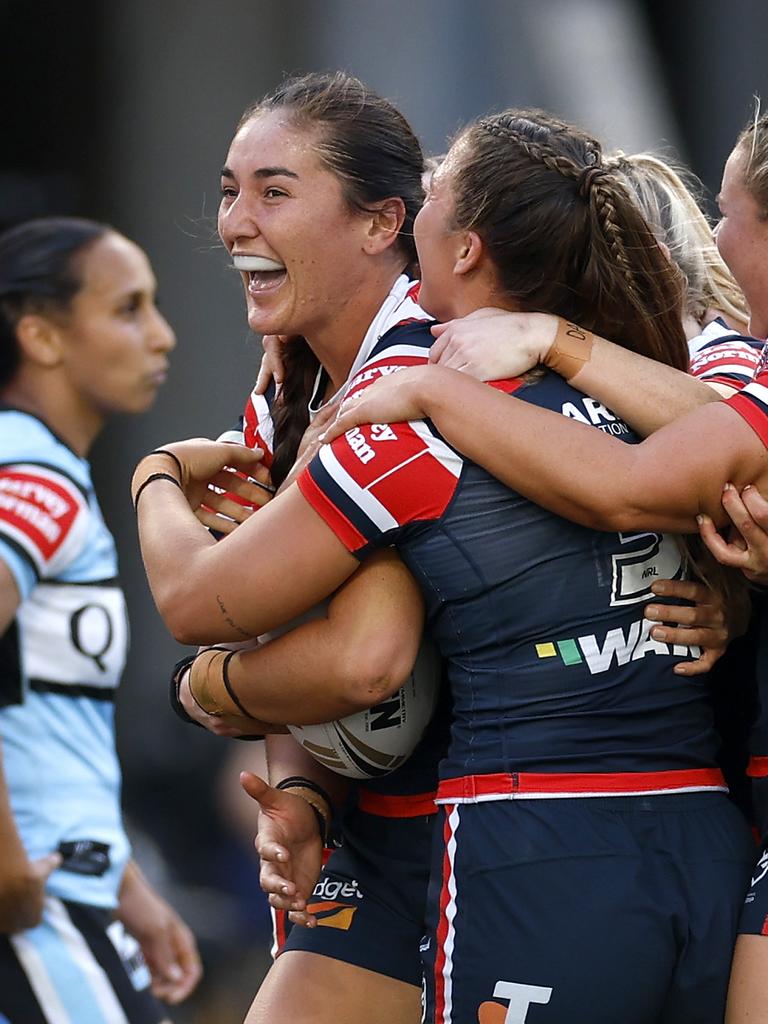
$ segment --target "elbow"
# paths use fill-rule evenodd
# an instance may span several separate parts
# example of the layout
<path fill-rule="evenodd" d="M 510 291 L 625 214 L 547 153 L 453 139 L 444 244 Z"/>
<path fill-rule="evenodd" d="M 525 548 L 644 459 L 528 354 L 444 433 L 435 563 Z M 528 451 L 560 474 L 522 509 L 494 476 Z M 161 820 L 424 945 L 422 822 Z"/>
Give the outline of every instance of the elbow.
<path fill-rule="evenodd" d="M 155 589 L 153 594 L 158 611 L 167 629 L 177 642 L 186 646 L 197 646 L 213 642 L 222 636 L 212 636 L 210 611 L 206 617 L 199 601 L 200 592 L 186 583 L 182 578 L 164 585 L 162 589 Z M 221 634 L 222 628 L 217 632 Z"/>
<path fill-rule="evenodd" d="M 368 646 L 364 652 L 357 652 L 344 660 L 340 681 L 343 699 L 350 705 L 350 713 L 365 710 L 388 698 L 402 687 L 408 678 L 415 662 L 417 650 L 409 651 L 409 644 L 403 644 L 396 651 L 385 645 L 373 650 Z"/>

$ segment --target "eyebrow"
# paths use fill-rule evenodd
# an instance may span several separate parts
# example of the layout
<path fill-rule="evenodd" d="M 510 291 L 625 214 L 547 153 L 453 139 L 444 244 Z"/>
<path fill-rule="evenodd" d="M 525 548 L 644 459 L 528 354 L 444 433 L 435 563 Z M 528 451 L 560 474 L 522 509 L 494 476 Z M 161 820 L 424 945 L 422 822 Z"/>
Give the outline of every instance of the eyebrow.
<path fill-rule="evenodd" d="M 262 179 L 277 176 L 283 176 L 298 180 L 299 175 L 285 167 L 274 166 L 270 167 L 257 168 L 253 173 L 253 178 Z M 235 175 L 227 166 L 223 166 L 221 173 L 222 178 L 234 179 Z"/>

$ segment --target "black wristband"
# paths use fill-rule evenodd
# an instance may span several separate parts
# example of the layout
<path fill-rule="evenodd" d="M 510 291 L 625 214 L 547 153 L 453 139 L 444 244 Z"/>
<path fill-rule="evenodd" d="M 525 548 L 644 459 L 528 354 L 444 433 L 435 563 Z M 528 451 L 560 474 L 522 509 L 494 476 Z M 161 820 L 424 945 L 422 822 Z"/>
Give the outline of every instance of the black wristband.
<path fill-rule="evenodd" d="M 167 480 L 175 484 L 180 490 L 184 490 L 179 480 L 171 474 L 163 472 L 156 472 L 148 476 L 142 483 L 137 490 L 134 499 L 134 510 L 137 511 L 139 499 L 145 488 L 152 482 L 161 479 Z"/>
<path fill-rule="evenodd" d="M 197 655 L 191 654 L 181 659 L 174 665 L 170 679 L 170 701 L 171 707 L 174 712 L 183 722 L 204 728 L 202 724 L 198 722 L 189 715 L 181 702 L 179 693 L 181 680 L 184 671 L 191 666 Z"/>
<path fill-rule="evenodd" d="M 162 454 L 172 459 L 177 466 L 181 480 L 184 480 L 184 470 L 181 462 L 175 454 L 163 448 L 159 448 L 151 451 L 147 455 Z"/>
<path fill-rule="evenodd" d="M 222 667 L 222 675 L 225 688 L 230 698 L 233 702 L 240 710 L 245 717 L 253 718 L 238 698 L 232 686 L 229 676 L 228 668 L 230 662 L 238 651 L 230 651 L 225 658 Z"/>

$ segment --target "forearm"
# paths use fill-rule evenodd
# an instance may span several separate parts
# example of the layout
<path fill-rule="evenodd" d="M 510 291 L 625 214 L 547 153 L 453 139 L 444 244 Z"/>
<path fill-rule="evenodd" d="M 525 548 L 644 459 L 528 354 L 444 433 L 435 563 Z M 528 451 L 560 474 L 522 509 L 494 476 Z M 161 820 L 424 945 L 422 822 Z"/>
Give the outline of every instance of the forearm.
<path fill-rule="evenodd" d="M 569 381 L 574 387 L 596 399 L 621 417 L 641 436 L 647 436 L 667 424 L 702 405 L 719 400 L 721 396 L 715 389 L 686 373 L 640 355 L 596 336 L 591 351 L 591 357 Z"/>
<path fill-rule="evenodd" d="M 268 771 L 268 782 L 273 786 L 288 778 L 307 778 L 323 788 L 329 796 L 332 807 L 341 807 L 349 791 L 349 781 L 342 776 L 325 768 L 300 746 L 292 736 L 266 736 L 265 743 Z"/>
<path fill-rule="evenodd" d="M 43 891 L 39 881 L 34 875 L 31 863 L 22 844 L 13 816 L 2 766 L 2 756 L 0 752 L 0 933 L 9 934 L 33 927 L 39 923 L 43 907 Z"/>
<path fill-rule="evenodd" d="M 551 511 L 592 528 L 623 531 L 642 530 L 695 532 L 697 514 L 704 510 L 722 523 L 720 497 L 723 485 L 736 471 L 753 473 L 755 480 L 765 471 L 765 450 L 746 423 L 720 402 L 687 416 L 684 423 L 671 425 L 639 445 L 624 444 L 595 429 L 505 395 L 453 371 L 436 368 L 420 372 L 418 404 L 446 440 L 507 485 Z"/>

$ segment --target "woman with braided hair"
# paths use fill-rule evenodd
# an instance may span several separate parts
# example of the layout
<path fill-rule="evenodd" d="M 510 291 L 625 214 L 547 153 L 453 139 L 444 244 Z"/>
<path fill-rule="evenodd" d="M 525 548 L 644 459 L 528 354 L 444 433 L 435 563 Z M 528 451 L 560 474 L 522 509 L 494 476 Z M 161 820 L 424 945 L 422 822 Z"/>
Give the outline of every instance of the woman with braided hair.
<path fill-rule="evenodd" d="M 373 550 L 393 544 L 418 582 L 427 605 L 427 621 L 447 661 L 455 709 L 450 748 L 442 766 L 426 939 L 427 1021 L 599 1024 L 721 1021 L 736 919 L 752 854 L 751 838 L 728 798 L 714 759 L 717 746 L 706 686 L 674 670 L 696 655 L 686 647 L 654 641 L 641 613 L 652 579 L 683 576 L 686 565 L 673 539 L 656 533 L 598 533 L 547 513 L 456 452 L 429 421 L 413 421 L 353 430 L 326 447 L 285 491 L 216 546 L 193 515 L 207 481 L 225 462 L 247 470 L 257 456 L 201 441 L 179 442 L 143 460 L 134 477 L 142 552 L 159 611 L 175 633 L 199 642 L 265 632 L 338 587 Z M 599 144 L 581 131 L 539 113 L 511 111 L 474 124 L 461 135 L 435 174 L 414 228 L 422 273 L 421 303 L 437 318 L 458 317 L 482 308 L 544 309 L 622 338 L 627 347 L 681 369 L 688 363 L 680 320 L 681 282 L 621 183 L 603 166 Z M 484 388 L 477 401 L 542 407 L 633 445 L 638 439 L 624 422 L 595 400 L 547 372 Z M 432 345 L 428 324 L 414 323 L 384 333 L 346 391 L 366 405 L 365 389 L 379 377 L 409 378 Z M 268 592 L 253 587 L 246 567 L 254 545 L 271 582 Z M 209 677 L 215 710 L 232 710 L 231 696 Z M 229 684 L 236 692 L 244 680 L 230 672 Z"/>

